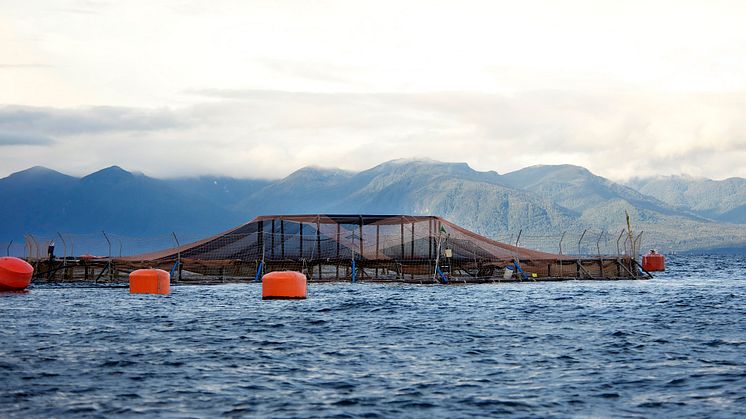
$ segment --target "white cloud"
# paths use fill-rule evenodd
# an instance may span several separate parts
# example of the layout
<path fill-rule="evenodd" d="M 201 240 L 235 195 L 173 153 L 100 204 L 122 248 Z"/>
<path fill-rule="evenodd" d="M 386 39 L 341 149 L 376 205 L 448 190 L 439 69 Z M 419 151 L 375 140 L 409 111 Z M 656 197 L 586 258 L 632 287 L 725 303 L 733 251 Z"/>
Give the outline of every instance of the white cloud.
<path fill-rule="evenodd" d="M 479 169 L 505 172 L 531 163 L 575 163 L 610 177 L 681 172 L 715 177 L 746 176 L 737 159 L 743 159 L 745 126 L 742 121 L 746 87 L 746 3 L 738 1 L 516 1 L 233 1 L 99 2 L 83 1 L 21 2 L 0 0 L 0 105 L 5 105 L 0 124 L 6 139 L 0 159 L 0 176 L 38 163 L 78 173 L 115 163 L 158 176 L 203 173 L 277 177 L 310 163 L 358 170 L 395 157 L 419 157 L 468 162 Z M 43 119 L 8 121 L 7 109 L 25 109 Z M 18 140 L 36 137 L 36 145 Z"/>
<path fill-rule="evenodd" d="M 243 177 L 281 177 L 298 168 L 312 164 L 358 170 L 398 157 L 425 157 L 449 161 L 466 161 L 477 169 L 504 172 L 533 164 L 569 163 L 582 165 L 601 175 L 617 178 L 663 173 L 688 173 L 713 177 L 746 176 L 746 169 L 735 163 L 746 154 L 746 126 L 738 119 L 746 95 L 700 94 L 635 95 L 607 93 L 595 95 L 553 91 L 508 96 L 496 94 L 452 93 L 393 94 L 324 93 L 223 90 L 203 92 L 208 96 L 201 104 L 179 109 L 142 110 L 129 108 L 86 108 L 73 110 L 38 108 L 0 108 L 0 129 L 56 139 L 42 150 L 19 147 L 17 151 L 0 155 L 0 165 L 8 172 L 26 167 L 30 162 L 80 174 L 114 163 L 157 176 L 200 174 L 226 174 Z"/>

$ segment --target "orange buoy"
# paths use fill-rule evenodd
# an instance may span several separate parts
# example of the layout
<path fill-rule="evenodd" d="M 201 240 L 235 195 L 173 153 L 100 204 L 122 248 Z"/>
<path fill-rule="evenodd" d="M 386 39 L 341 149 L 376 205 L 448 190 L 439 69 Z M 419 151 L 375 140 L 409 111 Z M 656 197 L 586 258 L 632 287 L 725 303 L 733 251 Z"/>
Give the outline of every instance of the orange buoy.
<path fill-rule="evenodd" d="M 160 269 L 141 269 L 132 272 L 129 276 L 130 284 L 130 294 L 170 294 L 170 276 L 168 272 Z"/>
<path fill-rule="evenodd" d="M 307 299 L 307 280 L 305 275 L 299 272 L 289 271 L 270 272 L 262 277 L 262 299 Z"/>
<path fill-rule="evenodd" d="M 32 279 L 34 268 L 24 260 L 13 257 L 0 257 L 0 291 L 19 291 L 28 287 Z"/>
<path fill-rule="evenodd" d="M 649 272 L 660 271 L 665 271 L 665 259 L 664 255 L 658 253 L 654 250 L 650 250 L 650 252 L 642 257 L 642 265 L 643 269 Z"/>

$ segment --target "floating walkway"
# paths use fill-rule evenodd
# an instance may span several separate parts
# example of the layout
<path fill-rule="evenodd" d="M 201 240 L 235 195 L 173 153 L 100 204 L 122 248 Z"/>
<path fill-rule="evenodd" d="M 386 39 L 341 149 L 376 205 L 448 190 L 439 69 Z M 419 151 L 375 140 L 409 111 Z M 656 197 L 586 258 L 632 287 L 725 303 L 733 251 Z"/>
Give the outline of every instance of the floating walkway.
<path fill-rule="evenodd" d="M 510 245 L 487 238 L 436 216 L 381 215 L 346 215 L 319 214 L 263 216 L 221 234 L 192 243 L 151 253 L 117 258 L 69 258 L 61 260 L 36 261 L 36 279 L 57 282 L 77 281 L 96 282 L 124 282 L 129 272 L 144 268 L 159 268 L 170 272 L 174 283 L 256 282 L 266 273 L 286 270 L 302 272 L 307 275 L 309 282 L 393 282 L 427 284 L 432 283 L 455 284 L 534 281 L 647 279 L 652 277 L 630 256 L 579 257 L 543 252 Z"/>

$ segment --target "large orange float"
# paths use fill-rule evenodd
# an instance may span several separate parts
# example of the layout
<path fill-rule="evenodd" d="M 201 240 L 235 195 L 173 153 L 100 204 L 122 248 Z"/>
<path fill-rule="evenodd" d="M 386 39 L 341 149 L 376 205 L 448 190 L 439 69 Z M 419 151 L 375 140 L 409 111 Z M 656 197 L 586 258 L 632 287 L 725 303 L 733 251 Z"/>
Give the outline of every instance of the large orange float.
<path fill-rule="evenodd" d="M 643 255 L 642 260 L 642 268 L 649 272 L 665 271 L 665 259 L 664 255 L 658 253 L 651 249 L 650 253 Z"/>
<path fill-rule="evenodd" d="M 262 299 L 307 299 L 307 280 L 305 275 L 301 273 L 292 271 L 279 271 L 268 273 L 262 277 Z"/>
<path fill-rule="evenodd" d="M 132 272 L 129 276 L 130 284 L 130 294 L 170 294 L 170 274 L 164 270 L 158 269 L 141 269 Z"/>
<path fill-rule="evenodd" d="M 17 291 L 22 290 L 28 287 L 32 278 L 34 270 L 32 266 L 23 260 L 13 257 L 0 257 L 0 291 Z"/>

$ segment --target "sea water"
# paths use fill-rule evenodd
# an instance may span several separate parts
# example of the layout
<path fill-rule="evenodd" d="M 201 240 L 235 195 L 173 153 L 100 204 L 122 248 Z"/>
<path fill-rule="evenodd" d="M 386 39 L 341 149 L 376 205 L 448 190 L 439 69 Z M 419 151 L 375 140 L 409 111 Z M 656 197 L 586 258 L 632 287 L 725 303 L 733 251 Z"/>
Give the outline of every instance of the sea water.
<path fill-rule="evenodd" d="M 689 256 L 667 258 L 668 271 L 649 281 L 602 281 L 536 282 L 459 286 L 346 283 L 310 285 L 308 301 L 262 301 L 260 283 L 209 286 L 174 286 L 169 296 L 129 295 L 126 288 L 95 288 L 35 286 L 27 293 L 0 294 L 0 417 L 99 416 L 206 417 L 214 415 L 292 417 L 325 416 L 407 417 L 522 416 L 561 417 L 746 416 L 746 256 Z"/>

